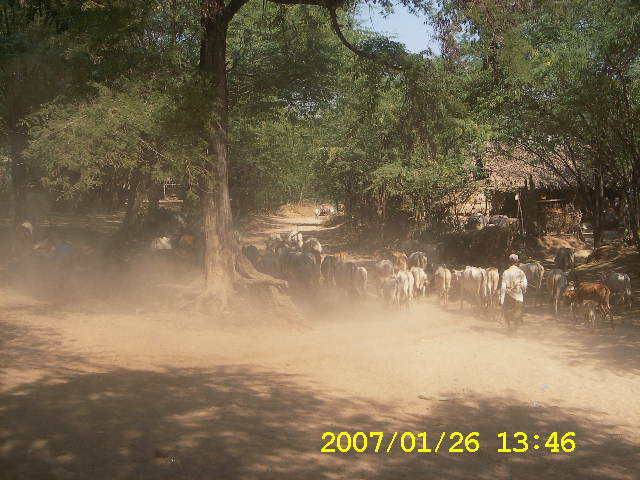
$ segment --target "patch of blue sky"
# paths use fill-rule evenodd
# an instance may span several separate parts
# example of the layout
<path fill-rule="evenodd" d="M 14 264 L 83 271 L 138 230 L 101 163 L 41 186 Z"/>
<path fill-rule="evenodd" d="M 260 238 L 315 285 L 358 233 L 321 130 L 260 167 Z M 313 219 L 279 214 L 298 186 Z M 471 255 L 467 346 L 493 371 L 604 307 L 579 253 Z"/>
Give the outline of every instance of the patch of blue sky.
<path fill-rule="evenodd" d="M 409 52 L 418 53 L 429 49 L 435 56 L 440 54 L 439 44 L 435 38 L 433 27 L 428 22 L 427 16 L 422 13 L 417 15 L 409 12 L 407 8 L 400 5 L 394 6 L 393 13 L 385 14 L 379 6 L 365 4 L 360 7 L 357 17 L 363 28 L 369 29 L 388 36 L 393 40 L 404 44 Z"/>

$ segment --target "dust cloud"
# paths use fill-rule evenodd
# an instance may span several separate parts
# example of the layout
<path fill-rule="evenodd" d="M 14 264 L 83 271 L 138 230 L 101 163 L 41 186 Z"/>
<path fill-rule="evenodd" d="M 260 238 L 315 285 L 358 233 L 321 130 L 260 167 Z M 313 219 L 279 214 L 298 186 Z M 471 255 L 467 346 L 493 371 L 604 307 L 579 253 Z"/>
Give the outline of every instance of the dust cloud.
<path fill-rule="evenodd" d="M 97 236 L 73 265 L 43 260 L 13 270 L 6 262 L 0 291 L 0 471 L 6 479 L 53 478 L 75 479 L 326 478 L 395 479 L 399 478 L 496 479 L 530 478 L 603 479 L 635 478 L 640 460 L 640 338 L 632 324 L 593 331 L 574 325 L 566 316 L 555 320 L 546 307 L 529 311 L 518 337 L 508 337 L 501 322 L 478 315 L 477 309 L 452 302 L 448 309 L 440 308 L 433 296 L 418 302 L 409 310 L 385 310 L 371 287 L 367 299 L 353 304 L 338 291 L 323 290 L 316 296 L 296 299 L 304 320 L 295 322 L 268 314 L 258 300 L 239 299 L 233 314 L 217 317 L 190 307 L 189 299 L 200 283 L 196 264 L 173 256 L 141 255 L 122 265 L 108 265 L 99 258 L 101 235 Z M 441 432 L 479 432 L 480 448 L 476 453 L 449 453 L 451 440 L 440 453 L 406 453 L 396 447 L 389 453 L 320 453 L 324 431 L 338 432 L 425 432 L 436 444 Z M 335 229 L 311 217 L 288 215 L 258 218 L 245 232 L 246 241 L 258 244 L 271 233 L 297 228 L 320 239 L 329 249 L 340 250 Z M 574 432 L 577 446 L 573 453 L 551 453 L 547 447 L 520 454 L 499 453 L 499 432 L 520 432 L 547 437 L 553 432 Z M 352 254 L 352 258 L 366 265 L 374 258 Z"/>

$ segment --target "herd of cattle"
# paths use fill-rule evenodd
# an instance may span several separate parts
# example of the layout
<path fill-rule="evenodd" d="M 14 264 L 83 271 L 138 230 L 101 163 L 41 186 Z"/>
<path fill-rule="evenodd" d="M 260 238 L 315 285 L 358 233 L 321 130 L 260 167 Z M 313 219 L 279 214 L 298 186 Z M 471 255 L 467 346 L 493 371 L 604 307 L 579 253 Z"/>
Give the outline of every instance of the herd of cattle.
<path fill-rule="evenodd" d="M 393 251 L 367 269 L 365 265 L 347 260 L 346 254 L 324 255 L 321 243 L 315 238 L 304 239 L 301 232 L 293 231 L 288 234 L 272 234 L 262 252 L 253 245 L 243 246 L 243 252 L 259 271 L 286 280 L 293 291 L 314 293 L 323 285 L 328 288 L 335 288 L 345 297 L 353 301 L 364 300 L 368 295 L 368 285 L 371 276 L 378 295 L 387 307 L 410 307 L 414 300 L 431 292 L 437 295 L 440 304 L 448 306 L 450 295 L 456 295 L 462 309 L 465 302 L 480 307 L 480 311 L 497 311 L 501 277 L 499 270 L 495 267 L 483 268 L 469 265 L 457 271 L 433 260 L 437 255 L 420 251 Z M 568 306 L 574 318 L 580 311 L 591 324 L 595 326 L 596 312 L 608 317 L 613 328 L 612 304 L 632 306 L 631 280 L 628 274 L 617 272 L 602 274 L 599 282 L 583 282 L 578 277 L 574 251 L 569 248 L 559 248 L 556 254 L 553 268 L 546 270 L 540 261 L 534 261 L 518 265 L 527 278 L 526 301 L 540 305 L 547 296 L 557 316 L 561 304 Z M 26 220 L 15 229 L 12 253 L 16 258 L 26 251 L 46 248 L 49 256 L 64 258 L 75 255 L 73 245 L 65 239 L 50 245 L 46 242 L 33 243 L 33 225 Z M 195 248 L 196 238 L 192 235 L 181 235 L 174 241 L 178 250 Z M 156 237 L 151 242 L 151 250 L 172 250 L 174 246 L 169 237 Z"/>
<path fill-rule="evenodd" d="M 243 246 L 243 251 L 259 271 L 289 281 L 290 289 L 308 293 L 316 292 L 320 287 L 335 288 L 344 296 L 356 302 L 367 297 L 368 283 L 371 279 L 377 293 L 387 307 L 404 307 L 408 309 L 415 300 L 432 292 L 438 297 L 440 305 L 448 306 L 450 295 L 456 295 L 462 309 L 465 302 L 480 307 L 479 311 L 497 311 L 501 278 L 499 270 L 494 267 L 485 268 L 468 266 L 458 270 L 430 261 L 427 254 L 421 251 L 407 252 L 393 251 L 370 267 L 371 272 L 362 264 L 347 260 L 346 254 L 324 255 L 321 243 L 315 238 L 304 239 L 302 233 L 294 230 L 288 234 L 272 234 L 262 252 L 254 245 Z M 559 248 L 552 268 L 546 271 L 541 262 L 535 261 L 518 265 L 527 277 L 528 287 L 527 301 L 540 305 L 547 296 L 557 316 L 560 304 L 568 306 L 574 317 L 581 312 L 594 326 L 597 311 L 609 318 L 613 327 L 611 303 L 632 305 L 631 282 L 628 274 L 615 272 L 603 275 L 600 282 L 584 282 L 579 279 L 575 267 L 575 254 L 571 248 Z"/>
<path fill-rule="evenodd" d="M 316 217 L 322 216 L 335 215 L 336 213 L 336 209 L 332 206 L 327 204 L 323 204 L 313 210 Z"/>
<path fill-rule="evenodd" d="M 488 216 L 481 213 L 475 213 L 467 218 L 463 225 L 465 230 L 481 230 L 487 227 L 497 227 L 506 228 L 513 224 L 517 224 L 518 220 L 517 218 L 509 218 L 508 216 L 499 214 L 497 215 Z"/>
<path fill-rule="evenodd" d="M 38 241 L 35 240 L 34 227 L 30 221 L 26 220 L 17 224 L 13 227 L 10 251 L 12 261 L 19 263 L 31 257 L 61 259 L 70 259 L 83 252 L 93 250 L 83 244 L 79 247 L 66 238 L 62 232 L 47 232 L 46 236 Z M 147 251 L 156 252 L 164 252 L 169 251 L 182 259 L 196 257 L 198 252 L 201 248 L 202 240 L 199 236 L 189 233 L 177 233 L 173 235 L 166 235 L 154 237 L 138 249 L 138 253 Z"/>
<path fill-rule="evenodd" d="M 26 220 L 19 224 L 14 228 L 10 251 L 12 260 L 18 262 L 27 258 L 32 254 L 36 254 L 45 257 L 53 257 L 57 259 L 67 259 L 76 255 L 76 248 L 64 237 L 58 238 L 54 240 L 47 238 L 39 242 L 34 242 L 34 226 L 30 221 Z"/>

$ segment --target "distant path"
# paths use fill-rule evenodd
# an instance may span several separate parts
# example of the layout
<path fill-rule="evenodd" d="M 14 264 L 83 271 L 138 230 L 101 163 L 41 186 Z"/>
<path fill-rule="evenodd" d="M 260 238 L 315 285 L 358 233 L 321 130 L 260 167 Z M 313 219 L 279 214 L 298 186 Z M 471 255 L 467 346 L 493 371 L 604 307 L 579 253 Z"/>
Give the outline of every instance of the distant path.
<path fill-rule="evenodd" d="M 260 215 L 255 217 L 243 234 L 243 241 L 257 246 L 264 250 L 265 242 L 272 233 L 288 233 L 294 230 L 301 232 L 305 238 L 314 237 L 321 241 L 324 253 L 334 253 L 340 251 L 346 252 L 350 260 L 371 260 L 372 256 L 367 253 L 348 251 L 347 246 L 347 240 L 340 224 L 334 225 L 328 225 L 332 217 L 327 216 L 315 217 L 312 207 L 306 206 L 300 207 L 288 207 L 285 211 L 272 215 Z"/>
<path fill-rule="evenodd" d="M 329 217 L 302 216 L 298 214 L 289 214 L 285 215 L 264 215 L 258 216 L 252 221 L 250 226 L 245 235 L 245 240 L 249 242 L 258 243 L 264 243 L 272 233 L 288 233 L 294 230 L 301 231 L 305 236 L 312 235 L 319 231 L 329 230 L 332 228 L 324 226 Z"/>

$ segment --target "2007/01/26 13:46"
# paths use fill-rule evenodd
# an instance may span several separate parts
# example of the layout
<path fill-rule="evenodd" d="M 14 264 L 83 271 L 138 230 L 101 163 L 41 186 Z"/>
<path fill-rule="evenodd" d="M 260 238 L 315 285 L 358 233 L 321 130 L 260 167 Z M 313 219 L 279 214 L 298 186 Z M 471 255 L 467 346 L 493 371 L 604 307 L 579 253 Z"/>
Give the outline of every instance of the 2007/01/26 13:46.
<path fill-rule="evenodd" d="M 440 447 L 449 453 L 476 453 L 480 448 L 480 432 L 472 432 L 466 435 L 459 432 L 453 432 L 449 434 L 442 432 L 434 450 L 427 447 L 427 435 L 425 431 L 415 434 L 411 432 L 396 433 L 387 435 L 383 432 L 356 432 L 352 434 L 348 432 L 341 432 L 337 434 L 330 432 L 325 432 L 322 437 L 325 443 L 320 452 L 325 453 L 346 453 L 352 451 L 358 453 L 363 453 L 367 451 L 390 453 L 394 447 L 406 453 L 428 453 L 441 451 Z M 536 434 L 530 436 L 524 432 L 517 432 L 511 435 L 506 432 L 502 432 L 497 435 L 502 441 L 502 445 L 496 452 L 501 453 L 524 453 L 530 450 L 537 450 L 542 447 L 538 440 L 544 441 L 543 446 L 553 453 L 570 453 L 575 450 L 576 444 L 574 440 L 575 432 L 568 432 L 561 436 L 557 431 L 543 436 Z M 383 437 L 392 437 L 390 441 Z M 446 439 L 452 442 L 442 441 Z"/>

